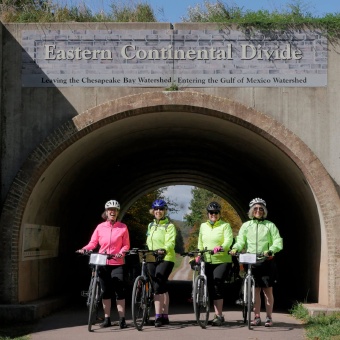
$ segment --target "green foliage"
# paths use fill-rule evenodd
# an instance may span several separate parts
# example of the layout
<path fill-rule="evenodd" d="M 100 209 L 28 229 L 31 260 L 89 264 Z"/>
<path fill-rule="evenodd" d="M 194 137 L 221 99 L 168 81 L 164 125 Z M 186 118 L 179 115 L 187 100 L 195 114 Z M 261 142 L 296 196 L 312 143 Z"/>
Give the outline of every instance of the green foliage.
<path fill-rule="evenodd" d="M 128 1 L 113 1 L 111 5 L 112 13 L 105 13 L 103 10 L 98 13 L 93 13 L 85 4 L 80 1 L 78 5 L 73 5 L 74 1 L 70 1 L 71 5 L 67 5 L 67 0 L 62 2 L 66 4 L 62 4 L 61 1 L 43 0 L 0 0 L 0 19 L 4 22 L 67 22 L 71 21 L 78 22 L 155 22 L 157 21 L 152 7 L 146 2 L 137 2 L 132 0 Z"/>
<path fill-rule="evenodd" d="M 340 336 L 340 312 L 335 312 L 328 314 L 322 313 L 318 315 L 314 316 L 310 316 L 307 309 L 300 303 L 296 303 L 289 312 L 298 319 L 302 320 L 304 322 L 306 330 L 306 335 L 308 339 L 317 339 L 321 340 L 336 339 L 336 336 Z"/>
<path fill-rule="evenodd" d="M 308 9 L 309 5 L 302 0 L 293 0 L 283 9 L 250 11 L 236 5 L 230 5 L 225 1 L 218 0 L 213 2 L 206 0 L 202 4 L 198 4 L 192 7 L 189 6 L 187 15 L 181 18 L 183 22 L 211 22 L 218 23 L 222 29 L 235 27 L 250 34 L 254 31 L 269 32 L 295 31 L 307 29 L 318 30 L 328 38 L 331 43 L 337 43 L 340 37 L 340 13 L 328 13 L 321 17 L 316 16 Z M 82 22 L 158 22 L 153 8 L 146 2 L 134 0 L 125 0 L 118 1 L 112 0 L 110 13 L 106 13 L 102 10 L 98 13 L 93 13 L 85 4 L 78 0 L 78 6 L 74 4 L 76 0 L 70 1 L 71 5 L 67 5 L 67 0 L 0 0 L 0 19 L 4 22 L 65 22 L 69 21 Z M 178 91 L 178 86 L 171 86 L 166 90 L 173 91 Z"/>
<path fill-rule="evenodd" d="M 170 87 L 166 88 L 165 91 L 178 91 L 179 89 L 178 85 L 174 83 L 172 83 Z"/>
<path fill-rule="evenodd" d="M 289 311 L 294 317 L 300 320 L 304 320 L 308 319 L 309 316 L 308 311 L 301 303 L 295 303 Z"/>
<path fill-rule="evenodd" d="M 111 5 L 112 11 L 112 17 L 113 21 L 120 22 L 155 22 L 157 21 L 153 10 L 148 3 L 135 3 L 134 1 L 130 1 L 130 3 L 114 1 Z"/>
<path fill-rule="evenodd" d="M 237 28 L 251 33 L 256 30 L 265 31 L 285 31 L 302 30 L 307 28 L 313 30 L 317 29 L 322 31 L 332 43 L 336 41 L 340 38 L 340 13 L 331 13 L 327 14 L 323 17 L 314 16 L 308 9 L 309 6 L 301 0 L 294 0 L 286 5 L 286 9 L 270 11 L 264 10 L 252 11 L 244 9 L 235 5 L 230 6 L 223 1 L 217 1 L 213 3 L 211 1 L 205 0 L 202 5 L 198 4 L 193 7 L 189 7 L 187 16 L 181 19 L 185 22 L 215 22 L 220 24 L 222 28 L 229 28 L 236 26 Z"/>

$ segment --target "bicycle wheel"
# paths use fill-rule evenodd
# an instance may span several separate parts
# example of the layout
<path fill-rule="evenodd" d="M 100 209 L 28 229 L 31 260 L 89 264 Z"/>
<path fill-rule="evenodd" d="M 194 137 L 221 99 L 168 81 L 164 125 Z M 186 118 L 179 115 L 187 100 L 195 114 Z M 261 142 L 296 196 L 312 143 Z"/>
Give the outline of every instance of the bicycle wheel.
<path fill-rule="evenodd" d="M 202 329 L 206 328 L 209 318 L 210 305 L 208 293 L 207 283 L 204 277 L 200 275 L 196 277 L 194 284 L 193 295 L 193 301 L 194 311 L 197 323 L 199 324 Z"/>
<path fill-rule="evenodd" d="M 89 308 L 88 327 L 88 331 L 91 332 L 92 328 L 92 326 L 95 322 L 97 318 L 98 306 L 99 306 L 100 298 L 100 285 L 96 278 L 92 278 L 91 281 L 94 281 L 89 285 L 93 288 L 89 292 Z"/>
<path fill-rule="evenodd" d="M 243 283 L 242 292 L 243 292 L 242 301 L 243 302 L 242 309 L 242 315 L 244 324 L 247 323 L 247 319 L 248 313 L 247 315 L 248 310 L 247 297 L 247 280 L 245 279 Z"/>
<path fill-rule="evenodd" d="M 143 327 L 146 321 L 148 316 L 149 310 L 147 303 L 147 294 L 148 282 L 146 286 L 145 279 L 141 276 L 138 276 L 134 283 L 132 295 L 132 304 L 131 308 L 132 312 L 132 318 L 135 328 L 140 331 Z"/>
<path fill-rule="evenodd" d="M 247 283 L 247 303 L 248 321 L 248 329 L 251 329 L 251 315 L 253 302 L 252 282 L 251 278 L 248 278 Z"/>
<path fill-rule="evenodd" d="M 94 280 L 95 279 L 91 278 L 89 288 L 87 292 L 87 296 L 86 305 L 88 309 L 90 307 L 91 299 L 92 293 L 91 295 L 93 284 L 94 284 Z"/>
<path fill-rule="evenodd" d="M 150 318 L 151 310 L 154 304 L 154 296 L 152 284 L 149 280 L 148 282 L 146 282 L 146 313 L 145 324 L 149 323 L 150 322 Z"/>

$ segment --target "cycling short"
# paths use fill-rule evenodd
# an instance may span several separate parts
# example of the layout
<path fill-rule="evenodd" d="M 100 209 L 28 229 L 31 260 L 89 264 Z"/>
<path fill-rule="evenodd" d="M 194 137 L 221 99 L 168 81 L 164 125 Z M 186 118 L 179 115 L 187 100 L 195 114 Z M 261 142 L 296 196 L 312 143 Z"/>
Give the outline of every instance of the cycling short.
<path fill-rule="evenodd" d="M 100 281 L 102 293 L 102 299 L 109 299 L 115 296 L 117 300 L 125 299 L 125 293 L 124 276 L 123 265 L 112 266 L 114 265 L 107 265 L 99 268 L 99 272 L 98 273 Z"/>
<path fill-rule="evenodd" d="M 258 287 L 264 288 L 273 287 L 277 281 L 277 271 L 276 264 L 274 260 L 275 259 L 271 259 L 257 264 L 253 267 L 252 271 L 255 281 L 255 286 Z"/>

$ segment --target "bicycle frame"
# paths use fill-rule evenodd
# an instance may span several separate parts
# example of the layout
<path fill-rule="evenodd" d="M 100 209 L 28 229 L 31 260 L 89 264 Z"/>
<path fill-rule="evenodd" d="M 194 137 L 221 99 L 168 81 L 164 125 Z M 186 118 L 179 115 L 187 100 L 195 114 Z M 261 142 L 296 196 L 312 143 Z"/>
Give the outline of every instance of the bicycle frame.
<path fill-rule="evenodd" d="M 89 310 L 88 323 L 88 331 L 90 332 L 92 331 L 92 327 L 96 322 L 98 318 L 98 311 L 100 303 L 102 299 L 101 297 L 102 295 L 99 278 L 98 272 L 99 266 L 105 266 L 108 259 L 113 257 L 115 255 L 110 255 L 95 253 L 91 251 L 86 251 L 82 254 L 85 255 L 90 256 L 89 264 L 92 265 L 91 278 L 88 292 L 82 292 L 82 296 L 87 296 L 87 306 Z"/>
<path fill-rule="evenodd" d="M 255 281 L 252 272 L 252 266 L 258 262 L 262 262 L 266 258 L 261 254 L 253 254 L 246 253 L 242 254 L 236 254 L 239 258 L 239 262 L 243 264 L 248 264 L 247 273 L 244 278 L 243 283 L 243 306 L 242 310 L 243 322 L 248 324 L 248 329 L 252 329 L 251 322 L 251 313 L 253 310 L 255 303 Z"/>
<path fill-rule="evenodd" d="M 139 249 L 135 248 L 130 251 L 130 254 L 134 254 L 138 253 L 142 255 L 141 274 L 135 280 L 133 287 L 132 296 L 132 307 L 131 305 L 133 323 L 137 330 L 141 331 L 144 325 L 149 321 L 150 317 L 150 311 L 153 304 L 153 300 L 154 294 L 153 290 L 152 279 L 148 271 L 146 258 L 148 253 L 154 255 L 154 251 Z"/>
<path fill-rule="evenodd" d="M 203 249 L 205 250 L 197 250 L 182 254 L 182 256 L 187 256 L 194 257 L 198 255 L 200 263 L 194 267 L 193 280 L 192 284 L 193 290 L 192 294 L 194 311 L 197 323 L 199 324 L 202 329 L 206 328 L 209 319 L 210 307 L 209 293 L 208 290 L 207 277 L 205 273 L 205 266 L 204 253 L 208 253 L 212 254 L 212 250 Z"/>

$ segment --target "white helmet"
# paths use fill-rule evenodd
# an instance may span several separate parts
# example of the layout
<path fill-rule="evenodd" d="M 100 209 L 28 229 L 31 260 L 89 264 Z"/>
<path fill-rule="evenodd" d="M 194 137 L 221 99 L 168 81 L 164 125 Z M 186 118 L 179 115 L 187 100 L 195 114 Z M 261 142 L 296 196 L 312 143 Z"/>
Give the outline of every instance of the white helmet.
<path fill-rule="evenodd" d="M 107 202 L 106 201 L 105 208 L 105 209 L 114 208 L 118 209 L 119 211 L 120 209 L 120 204 L 115 200 L 111 200 Z"/>
<path fill-rule="evenodd" d="M 249 203 L 249 207 L 251 207 L 256 204 L 261 204 L 265 206 L 266 206 L 266 203 L 263 199 L 259 198 L 255 198 Z"/>

